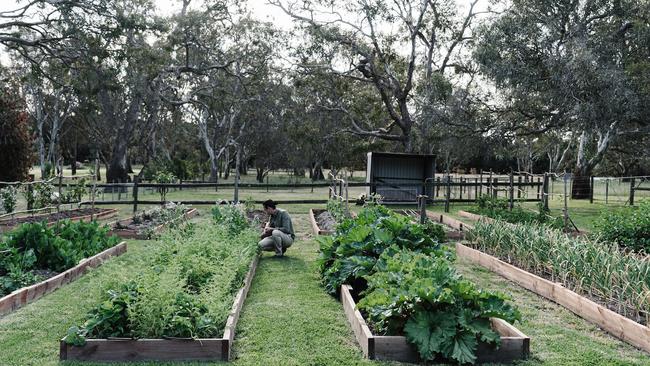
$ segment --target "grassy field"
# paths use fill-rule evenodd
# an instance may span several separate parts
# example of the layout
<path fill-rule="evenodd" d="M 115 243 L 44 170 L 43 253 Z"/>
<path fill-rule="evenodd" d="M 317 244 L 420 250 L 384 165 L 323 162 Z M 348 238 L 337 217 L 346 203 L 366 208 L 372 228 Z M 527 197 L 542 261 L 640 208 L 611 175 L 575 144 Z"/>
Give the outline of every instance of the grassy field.
<path fill-rule="evenodd" d="M 364 359 L 344 316 L 340 303 L 325 293 L 320 286 L 315 262 L 318 246 L 311 233 L 307 213 L 311 205 L 290 205 L 284 207 L 291 213 L 298 236 L 296 243 L 288 250 L 286 258 L 277 259 L 266 253 L 262 258 L 239 322 L 234 349 L 235 360 L 232 365 L 386 365 L 395 363 L 372 362 Z M 85 314 L 96 302 L 102 287 L 116 278 L 123 278 L 136 274 L 135 259 L 156 251 L 156 241 L 129 241 L 129 252 L 107 263 L 87 275 L 38 301 L 0 319 L 0 365 L 58 365 L 58 342 L 69 326 L 81 322 Z M 650 365 L 649 356 L 621 342 L 564 309 L 484 269 L 461 261 L 458 265 L 462 273 L 483 287 L 510 294 L 523 313 L 524 321 L 516 326 L 531 337 L 531 358 L 519 364 L 527 365 Z M 208 207 L 203 206 L 203 214 L 198 220 L 208 220 Z M 137 363 L 129 365 L 164 365 L 161 363 Z M 128 205 L 121 210 L 128 215 Z M 65 363 L 69 365 L 90 365 L 75 363 Z M 198 363 L 197 365 L 212 365 L 212 363 Z"/>

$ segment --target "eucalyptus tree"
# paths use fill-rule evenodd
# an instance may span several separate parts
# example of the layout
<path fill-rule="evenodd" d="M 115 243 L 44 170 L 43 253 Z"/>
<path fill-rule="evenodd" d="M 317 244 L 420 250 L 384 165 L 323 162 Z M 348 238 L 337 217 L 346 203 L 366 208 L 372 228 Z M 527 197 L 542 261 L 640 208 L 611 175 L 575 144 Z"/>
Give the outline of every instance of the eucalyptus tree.
<path fill-rule="evenodd" d="M 24 60 L 16 60 L 16 64 L 20 64 L 23 86 L 26 96 L 28 110 L 35 123 L 35 128 L 39 163 L 42 177 L 46 177 L 48 173 L 46 169 L 47 164 L 51 167 L 55 166 L 61 154 L 59 147 L 66 122 L 70 119 L 76 106 L 76 97 L 70 84 L 69 69 L 61 64 L 60 60 L 51 58 L 44 62 L 37 68 Z"/>
<path fill-rule="evenodd" d="M 650 102 L 647 86 L 649 81 L 650 53 L 647 42 L 650 37 L 650 3 L 646 0 L 583 0 L 569 1 L 547 0 L 542 1 L 514 0 L 494 21 L 482 31 L 482 37 L 476 56 L 486 74 L 492 78 L 503 93 L 503 107 L 508 109 L 514 117 L 503 125 L 502 129 L 521 134 L 541 134 L 550 131 L 566 131 L 564 135 L 572 140 L 575 151 L 573 171 L 575 178 L 572 195 L 577 198 L 589 197 L 588 177 L 606 155 L 613 143 L 627 135 L 649 132 L 648 106 Z"/>
<path fill-rule="evenodd" d="M 272 49 L 277 40 L 277 33 L 270 25 L 258 22 L 242 14 L 234 1 L 214 1 L 192 9 L 190 0 L 185 0 L 181 11 L 174 19 L 174 30 L 169 37 L 169 46 L 174 52 L 174 60 L 167 78 L 167 86 L 164 91 L 164 100 L 173 105 L 183 106 L 191 118 L 190 122 L 197 125 L 199 135 L 210 160 L 210 181 L 217 181 L 220 160 L 225 160 L 224 165 L 227 175 L 233 150 L 237 161 L 246 148 L 242 144 L 243 137 L 251 126 L 255 109 L 263 106 L 262 99 L 269 81 Z"/>
<path fill-rule="evenodd" d="M 354 114 L 341 103 L 337 106 L 347 114 L 353 131 L 362 136 L 399 142 L 406 151 L 414 151 L 414 127 L 419 123 L 438 123 L 430 113 L 431 120 L 418 120 L 413 99 L 419 88 L 430 94 L 439 92 L 436 88 L 445 83 L 456 74 L 471 71 L 462 63 L 463 48 L 472 37 L 473 24 L 482 12 L 475 9 L 478 0 L 473 0 L 467 10 L 461 14 L 454 1 L 422 0 L 418 1 L 402 0 L 389 1 L 373 0 L 340 1 L 334 0 L 310 1 L 297 1 L 271 0 L 270 3 L 277 5 L 302 24 L 304 31 L 311 39 L 310 45 L 326 51 L 331 57 L 321 60 L 317 64 L 309 63 L 309 59 L 301 60 L 299 65 L 307 69 L 323 69 L 334 75 L 352 80 L 358 89 L 370 89 L 380 101 L 384 115 L 381 125 L 367 120 L 362 115 Z M 428 94 L 429 99 L 437 97 Z"/>

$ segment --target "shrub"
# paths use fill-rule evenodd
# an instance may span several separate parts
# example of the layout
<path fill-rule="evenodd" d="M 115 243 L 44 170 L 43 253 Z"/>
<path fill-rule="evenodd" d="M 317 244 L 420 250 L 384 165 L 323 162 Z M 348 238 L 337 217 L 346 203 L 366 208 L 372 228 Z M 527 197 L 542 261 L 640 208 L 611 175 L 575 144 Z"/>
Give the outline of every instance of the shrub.
<path fill-rule="evenodd" d="M 15 211 L 17 200 L 17 189 L 13 186 L 8 186 L 0 190 L 0 199 L 2 203 L 3 208 L 6 213 L 11 213 Z"/>
<path fill-rule="evenodd" d="M 597 233 L 603 240 L 616 243 L 627 249 L 635 251 L 650 253 L 650 201 L 643 201 L 636 207 L 626 207 L 612 210 L 603 211 L 595 223 Z"/>

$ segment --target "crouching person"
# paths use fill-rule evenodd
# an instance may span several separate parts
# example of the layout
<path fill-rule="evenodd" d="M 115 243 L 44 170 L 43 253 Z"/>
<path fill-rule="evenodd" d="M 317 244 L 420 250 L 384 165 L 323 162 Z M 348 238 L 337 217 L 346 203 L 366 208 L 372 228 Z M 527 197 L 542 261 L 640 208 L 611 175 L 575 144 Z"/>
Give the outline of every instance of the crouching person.
<path fill-rule="evenodd" d="M 292 245 L 295 238 L 291 218 L 286 210 L 276 208 L 276 204 L 273 200 L 268 200 L 263 203 L 264 210 L 270 217 L 269 221 L 266 224 L 262 235 L 262 239 L 258 244 L 263 251 L 275 251 L 276 257 L 282 257 L 288 248 Z"/>

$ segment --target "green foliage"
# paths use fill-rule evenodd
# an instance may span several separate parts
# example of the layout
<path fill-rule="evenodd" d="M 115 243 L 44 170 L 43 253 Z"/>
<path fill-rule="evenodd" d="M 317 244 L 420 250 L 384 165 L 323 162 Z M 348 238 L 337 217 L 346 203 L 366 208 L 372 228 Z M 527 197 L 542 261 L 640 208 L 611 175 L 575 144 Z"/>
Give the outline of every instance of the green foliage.
<path fill-rule="evenodd" d="M 553 282 L 560 282 L 566 287 L 583 294 L 588 294 L 608 305 L 616 304 L 615 309 L 622 314 L 638 321 L 646 321 L 638 315 L 650 313 L 650 299 L 647 295 L 650 284 L 650 262 L 644 257 L 622 251 L 617 246 L 587 237 L 574 238 L 546 226 L 530 224 L 510 224 L 497 221 L 493 223 L 478 222 L 470 232 L 468 238 L 477 249 L 490 254 L 530 272 L 550 278 Z"/>
<path fill-rule="evenodd" d="M 33 184 L 34 194 L 35 199 L 34 200 L 34 209 L 49 207 L 52 203 L 52 199 L 53 185 L 48 182 L 41 182 Z"/>
<path fill-rule="evenodd" d="M 0 190 L 0 200 L 2 203 L 3 208 L 6 213 L 11 213 L 15 211 L 17 200 L 17 189 L 13 186 L 8 186 Z"/>
<path fill-rule="evenodd" d="M 236 293 L 241 286 L 253 256 L 257 254 L 257 231 L 245 227 L 237 233 L 230 232 L 227 221 L 216 225 L 203 224 L 195 229 L 171 231 L 161 239 L 160 248 L 152 257 L 143 259 L 140 265 L 141 271 L 128 282 L 109 285 L 100 303 L 88 313 L 87 319 L 81 327 L 72 327 L 64 339 L 70 344 L 82 345 L 86 338 L 126 337 L 145 338 L 179 337 L 184 338 L 217 338 L 221 335 Z"/>
<path fill-rule="evenodd" d="M 426 234 L 426 226 L 411 223 L 409 218 L 394 213 L 383 206 L 373 205 L 364 208 L 355 219 L 346 219 L 338 224 L 336 232 L 333 236 L 319 237 L 320 253 L 318 264 L 326 290 L 331 294 L 335 294 L 341 285 L 347 283 L 355 283 L 355 289 L 362 290 L 365 286 L 364 276 L 371 273 L 376 262 L 385 249 L 393 245 L 403 248 L 434 254 L 450 258 L 452 254 L 437 241 Z"/>
<path fill-rule="evenodd" d="M 176 178 L 173 174 L 167 171 L 158 171 L 155 176 L 154 179 L 155 182 L 161 184 L 169 184 L 174 182 Z M 166 201 L 166 195 L 168 191 L 168 187 L 159 187 L 158 191 L 161 197 L 161 201 L 164 202 Z"/>
<path fill-rule="evenodd" d="M 336 199 L 329 199 L 326 206 L 327 211 L 329 212 L 336 221 L 336 222 L 340 222 L 344 221 L 347 217 L 344 202 Z"/>
<path fill-rule="evenodd" d="M 605 241 L 614 242 L 629 250 L 648 253 L 650 252 L 650 201 L 643 201 L 636 207 L 624 207 L 611 210 L 603 211 L 595 223 L 597 234 Z"/>
<path fill-rule="evenodd" d="M 438 224 L 427 218 L 424 224 L 424 230 L 427 235 L 437 242 L 445 242 L 447 239 L 447 235 L 442 225 Z"/>
<path fill-rule="evenodd" d="M 0 295 L 4 294 L 37 281 L 39 277 L 31 274 L 32 270 L 47 270 L 60 272 L 75 266 L 83 259 L 96 254 L 117 244 L 118 237 L 107 237 L 108 227 L 100 227 L 97 222 L 85 223 L 66 220 L 58 223 L 52 227 L 48 227 L 47 222 L 24 224 L 4 237 L 0 243 Z"/>
<path fill-rule="evenodd" d="M 249 227 L 249 224 L 245 214 L 241 206 L 233 204 L 231 205 L 217 205 L 212 208 L 213 219 L 218 224 L 223 225 L 228 228 L 229 232 L 236 234 Z"/>
<path fill-rule="evenodd" d="M 384 251 L 376 265 L 374 273 L 367 276 L 368 288 L 358 305 L 359 309 L 365 312 L 372 327 L 378 332 L 392 335 L 405 333 L 408 341 L 416 346 L 422 358 L 431 361 L 439 357 L 461 363 L 473 363 L 476 359 L 476 351 L 479 341 L 498 346 L 500 339 L 498 333 L 491 329 L 489 317 L 498 317 L 510 322 L 520 319 L 520 313 L 505 301 L 509 299 L 505 295 L 478 290 L 473 284 L 461 277 L 446 257 L 427 254 L 391 246 Z"/>
<path fill-rule="evenodd" d="M 548 211 L 544 209 L 540 202 L 538 213 L 523 208 L 520 204 L 515 204 L 512 210 L 509 209 L 509 201 L 505 198 L 499 198 L 488 195 L 481 195 L 477 200 L 478 208 L 471 210 L 474 213 L 495 219 L 502 220 L 511 223 L 533 223 L 544 224 L 557 229 L 561 229 L 565 226 L 561 217 L 554 217 L 550 216 Z"/>

